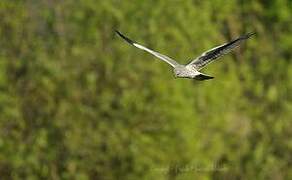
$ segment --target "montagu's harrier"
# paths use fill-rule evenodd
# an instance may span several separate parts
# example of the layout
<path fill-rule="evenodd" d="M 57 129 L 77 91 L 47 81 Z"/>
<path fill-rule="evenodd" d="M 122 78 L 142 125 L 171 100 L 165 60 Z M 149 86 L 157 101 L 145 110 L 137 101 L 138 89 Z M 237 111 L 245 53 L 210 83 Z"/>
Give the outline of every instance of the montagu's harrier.
<path fill-rule="evenodd" d="M 149 53 L 164 61 L 173 67 L 173 69 L 175 77 L 186 78 L 190 78 L 198 80 L 204 80 L 213 79 L 214 77 L 199 72 L 199 70 L 206 66 L 208 64 L 212 62 L 216 59 L 228 53 L 238 46 L 244 41 L 251 37 L 251 36 L 255 34 L 256 33 L 248 33 L 239 37 L 238 38 L 231 41 L 222 45 L 216 47 L 203 53 L 203 54 L 191 61 L 189 64 L 185 65 L 180 64 L 171 58 L 162 54 L 161 54 L 141 45 L 125 36 L 120 32 L 116 30 L 116 33 L 125 40 L 132 45 Z"/>

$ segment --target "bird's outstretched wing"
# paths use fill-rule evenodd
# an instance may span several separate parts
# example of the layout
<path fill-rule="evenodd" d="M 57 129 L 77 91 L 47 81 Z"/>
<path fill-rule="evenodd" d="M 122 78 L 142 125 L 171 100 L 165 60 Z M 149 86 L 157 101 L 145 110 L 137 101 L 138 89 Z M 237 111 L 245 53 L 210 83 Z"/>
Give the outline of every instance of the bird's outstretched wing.
<path fill-rule="evenodd" d="M 138 42 L 133 41 L 118 31 L 116 29 L 116 33 L 130 44 L 138 48 L 148 52 L 153 55 L 162 60 L 166 62 L 173 67 L 178 66 L 176 65 L 180 65 L 177 62 L 169 57 L 154 51 L 137 43 Z"/>
<path fill-rule="evenodd" d="M 193 67 L 197 70 L 199 70 L 204 67 L 208 64 L 212 62 L 216 59 L 228 53 L 238 46 L 245 40 L 246 40 L 256 33 L 248 33 L 232 41 L 216 47 L 203 53 L 202 55 L 191 61 L 188 65 Z"/>

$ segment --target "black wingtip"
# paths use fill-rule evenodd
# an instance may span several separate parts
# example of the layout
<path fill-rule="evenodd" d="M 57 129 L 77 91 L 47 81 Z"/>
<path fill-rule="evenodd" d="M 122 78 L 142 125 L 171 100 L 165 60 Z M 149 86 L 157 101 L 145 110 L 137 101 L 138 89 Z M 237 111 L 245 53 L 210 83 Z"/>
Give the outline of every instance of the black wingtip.
<path fill-rule="evenodd" d="M 125 40 L 132 45 L 135 43 L 135 42 L 130 39 L 117 30 L 115 30 L 116 33 Z"/>
<path fill-rule="evenodd" d="M 247 39 L 256 34 L 255 32 L 250 32 L 242 36 L 243 39 Z"/>

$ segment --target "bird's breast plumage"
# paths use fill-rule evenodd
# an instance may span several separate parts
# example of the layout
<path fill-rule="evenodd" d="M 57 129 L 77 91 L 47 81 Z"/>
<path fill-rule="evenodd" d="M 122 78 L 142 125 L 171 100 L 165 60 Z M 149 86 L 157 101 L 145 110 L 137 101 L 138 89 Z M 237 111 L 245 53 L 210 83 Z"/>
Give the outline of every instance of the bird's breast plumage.
<path fill-rule="evenodd" d="M 178 67 L 174 68 L 174 72 L 175 76 L 185 78 L 194 78 L 196 75 L 201 74 L 199 72 L 195 70 L 190 66 L 180 66 L 182 67 Z"/>

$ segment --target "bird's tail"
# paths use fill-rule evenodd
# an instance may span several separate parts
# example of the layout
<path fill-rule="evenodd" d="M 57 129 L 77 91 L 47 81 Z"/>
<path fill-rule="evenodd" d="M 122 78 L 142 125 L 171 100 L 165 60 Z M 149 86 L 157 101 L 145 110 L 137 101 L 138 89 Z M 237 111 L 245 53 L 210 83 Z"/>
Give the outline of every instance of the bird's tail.
<path fill-rule="evenodd" d="M 202 73 L 198 75 L 195 77 L 195 79 L 200 81 L 212 79 L 215 77 L 213 77 Z"/>

